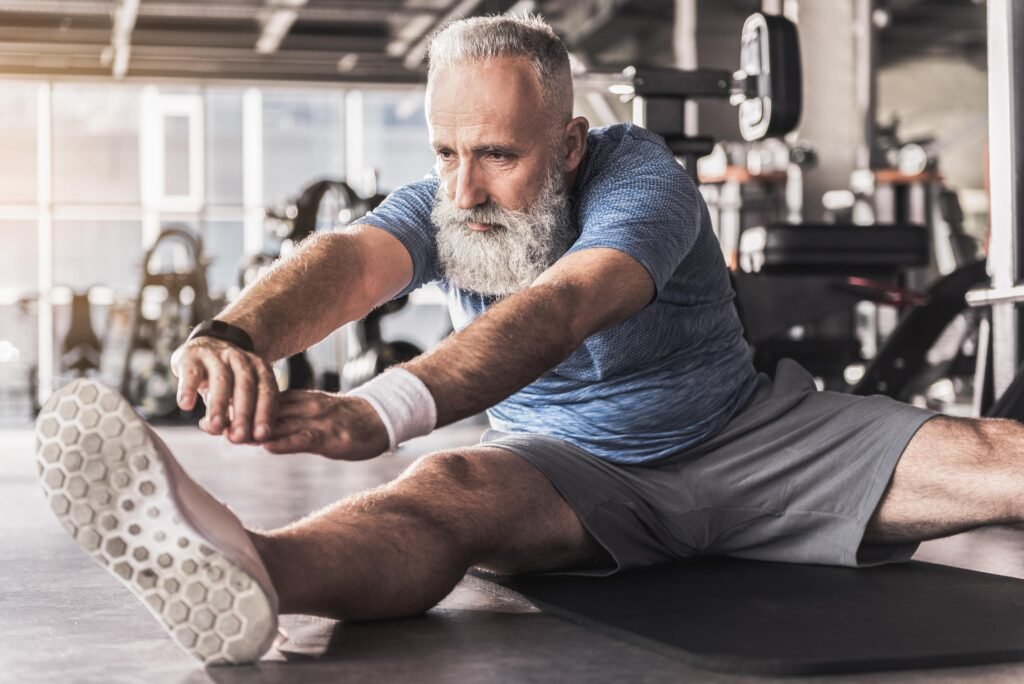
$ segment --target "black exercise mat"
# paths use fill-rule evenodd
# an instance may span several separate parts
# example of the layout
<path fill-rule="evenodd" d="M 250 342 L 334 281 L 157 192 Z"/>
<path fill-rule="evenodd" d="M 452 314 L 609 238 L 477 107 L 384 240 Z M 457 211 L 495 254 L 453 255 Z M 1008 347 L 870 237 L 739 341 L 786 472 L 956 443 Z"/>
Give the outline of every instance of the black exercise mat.
<path fill-rule="evenodd" d="M 722 671 L 775 675 L 803 675 L 968 665 L 1024 660 L 1024 580 L 917 562 L 865 569 L 854 569 L 715 559 L 638 570 L 607 578 L 553 576 L 485 577 L 522 594 L 541 609 L 613 636 L 649 647 L 698 667 Z"/>

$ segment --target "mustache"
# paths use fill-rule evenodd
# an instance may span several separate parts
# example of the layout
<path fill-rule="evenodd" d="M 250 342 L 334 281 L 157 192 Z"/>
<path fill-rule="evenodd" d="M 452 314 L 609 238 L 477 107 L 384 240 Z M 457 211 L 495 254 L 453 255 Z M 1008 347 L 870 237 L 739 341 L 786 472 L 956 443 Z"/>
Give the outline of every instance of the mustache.
<path fill-rule="evenodd" d="M 525 213 L 507 209 L 499 205 L 492 200 L 489 200 L 484 204 L 467 209 L 462 209 L 449 204 L 445 208 L 446 218 L 460 225 L 465 226 L 470 222 L 487 225 L 499 229 L 507 229 L 509 223 L 528 218 Z"/>

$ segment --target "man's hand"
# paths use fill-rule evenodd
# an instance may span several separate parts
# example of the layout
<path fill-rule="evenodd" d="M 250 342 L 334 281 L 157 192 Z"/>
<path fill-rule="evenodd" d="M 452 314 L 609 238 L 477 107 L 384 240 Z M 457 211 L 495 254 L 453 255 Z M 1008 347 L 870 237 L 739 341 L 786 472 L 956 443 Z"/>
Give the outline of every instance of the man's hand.
<path fill-rule="evenodd" d="M 279 454 L 292 453 L 314 453 L 333 459 L 353 461 L 365 460 L 381 454 L 389 448 L 387 430 L 374 410 L 365 399 L 311 390 L 292 390 L 279 394 L 277 405 L 277 417 L 270 440 L 261 440 L 262 446 L 268 451 Z"/>
<path fill-rule="evenodd" d="M 202 395 L 207 407 L 207 414 L 199 423 L 200 428 L 212 435 L 225 434 L 234 444 L 271 439 L 271 427 L 275 421 L 278 390 L 275 377 L 268 362 L 259 356 L 242 350 L 229 343 L 211 337 L 199 337 L 185 344 L 174 353 L 171 362 L 172 370 L 179 379 L 177 401 L 180 408 L 190 410 L 195 407 L 197 395 Z"/>

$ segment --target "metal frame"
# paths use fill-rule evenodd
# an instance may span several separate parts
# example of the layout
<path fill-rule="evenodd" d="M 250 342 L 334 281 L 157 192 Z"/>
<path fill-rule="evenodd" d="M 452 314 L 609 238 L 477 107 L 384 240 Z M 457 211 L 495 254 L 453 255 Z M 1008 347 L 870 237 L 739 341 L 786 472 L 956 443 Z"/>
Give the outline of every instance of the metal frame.
<path fill-rule="evenodd" d="M 53 283 L 53 209 L 52 186 L 53 182 L 52 125 L 52 108 L 53 86 L 49 83 L 42 83 L 37 92 L 37 220 L 38 224 L 37 243 L 37 285 L 39 289 L 37 377 L 37 400 L 41 406 L 52 392 L 55 353 L 53 340 L 54 334 L 53 305 L 51 298 Z"/>
<path fill-rule="evenodd" d="M 1024 99 L 1024 6 L 1016 0 L 988 0 L 988 102 L 989 120 L 990 218 L 991 231 L 988 253 L 988 271 L 991 276 L 991 289 L 970 293 L 968 301 L 974 306 L 991 306 L 992 370 L 994 399 L 1001 397 L 1013 380 L 1020 367 L 1022 338 L 1018 305 L 1024 299 L 1019 288 L 1022 281 L 1024 229 L 1021 212 L 1024 207 L 1024 133 L 1018 124 Z M 984 386 L 974 389 L 977 395 L 984 394 Z M 983 378 L 979 378 L 978 385 L 984 385 Z"/>
<path fill-rule="evenodd" d="M 255 255 L 262 251 L 264 240 L 263 222 L 264 218 L 263 177 L 263 119 L 262 114 L 263 104 L 262 91 L 258 88 L 249 88 L 244 91 L 242 104 L 243 198 L 244 225 L 243 232 L 244 254 Z"/>

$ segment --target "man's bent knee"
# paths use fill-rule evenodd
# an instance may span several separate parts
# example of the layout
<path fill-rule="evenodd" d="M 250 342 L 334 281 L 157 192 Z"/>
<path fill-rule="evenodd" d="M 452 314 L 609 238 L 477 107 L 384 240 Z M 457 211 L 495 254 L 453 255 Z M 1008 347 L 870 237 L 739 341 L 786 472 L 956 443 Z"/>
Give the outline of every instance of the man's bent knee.
<path fill-rule="evenodd" d="M 474 564 L 509 573 L 558 569 L 569 566 L 592 566 L 608 562 L 607 554 L 585 529 L 574 511 L 542 472 L 514 452 L 495 447 L 477 447 L 433 453 L 418 459 L 393 485 L 393 494 L 411 498 L 432 518 L 443 522 L 466 551 Z"/>
<path fill-rule="evenodd" d="M 457 451 L 442 451 L 421 457 L 390 484 L 367 493 L 362 499 L 361 507 L 380 517 L 395 516 L 426 531 L 449 547 L 450 552 L 459 556 L 465 556 L 467 567 L 470 559 L 486 541 L 490 532 L 489 516 L 499 496 L 495 490 L 495 479 L 487 475 L 487 466 L 471 456 Z"/>

